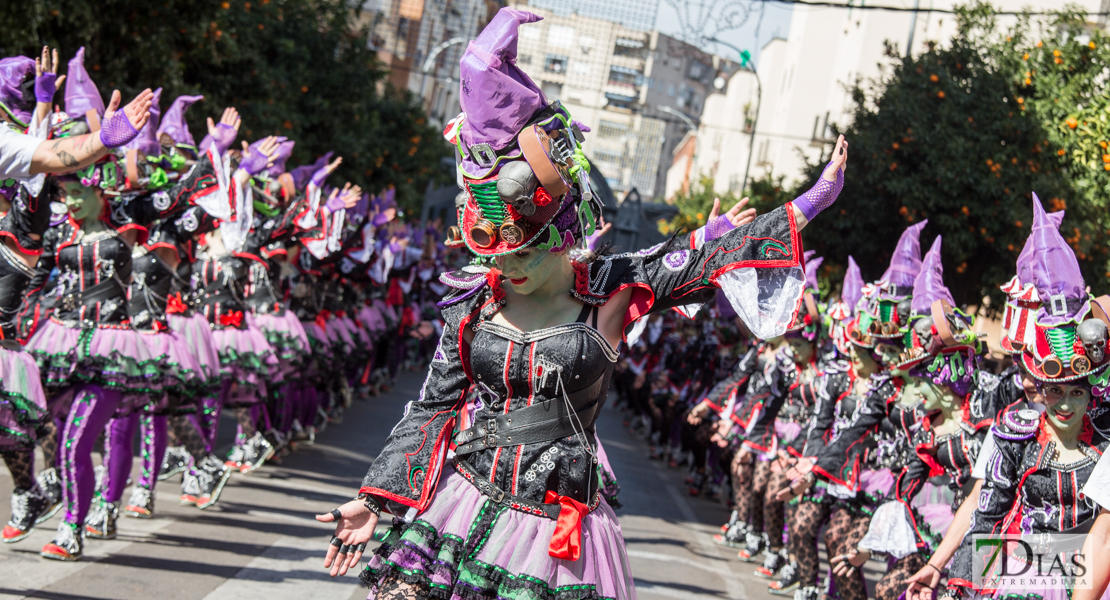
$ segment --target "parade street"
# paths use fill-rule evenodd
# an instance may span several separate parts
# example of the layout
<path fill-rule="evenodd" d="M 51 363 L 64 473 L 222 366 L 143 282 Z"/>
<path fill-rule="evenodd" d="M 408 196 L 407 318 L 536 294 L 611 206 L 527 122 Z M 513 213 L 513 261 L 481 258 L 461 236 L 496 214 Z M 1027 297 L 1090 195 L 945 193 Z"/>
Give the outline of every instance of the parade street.
<path fill-rule="evenodd" d="M 178 504 L 180 476 L 158 483 L 154 519 L 120 518 L 118 539 L 109 541 L 88 540 L 85 559 L 73 564 L 42 560 L 37 553 L 52 537 L 59 515 L 39 526 L 31 537 L 17 544 L 0 546 L 0 598 L 101 599 L 313 600 L 366 598 L 366 591 L 352 574 L 332 580 L 321 567 L 332 527 L 312 519 L 354 496 L 370 461 L 401 414 L 405 401 L 416 397 L 424 373 L 403 373 L 394 391 L 368 401 L 355 401 L 342 424 L 329 426 L 314 447 L 303 448 L 285 458 L 283 465 L 268 465 L 248 476 L 234 475 L 218 504 L 204 511 Z M 769 599 L 765 581 L 751 575 L 757 565 L 738 562 L 734 550 L 715 545 L 710 537 L 729 516 L 721 504 L 687 496 L 684 471 L 668 469 L 647 459 L 647 445 L 621 427 L 621 412 L 607 406 L 597 426 L 622 487 L 620 518 L 640 599 Z M 221 451 L 227 451 L 235 423 L 226 416 L 221 429 Z M 6 471 L 0 476 L 0 496 L 11 494 L 11 480 Z M 868 564 L 868 579 L 873 583 L 879 575 L 877 562 Z M 134 477 L 140 465 L 136 457 Z"/>

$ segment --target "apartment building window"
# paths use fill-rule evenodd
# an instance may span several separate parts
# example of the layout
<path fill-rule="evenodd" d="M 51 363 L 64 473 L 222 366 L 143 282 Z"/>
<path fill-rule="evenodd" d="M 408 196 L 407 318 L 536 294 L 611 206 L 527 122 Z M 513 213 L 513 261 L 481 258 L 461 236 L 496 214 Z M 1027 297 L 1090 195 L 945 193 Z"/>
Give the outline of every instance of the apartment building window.
<path fill-rule="evenodd" d="M 643 80 L 643 74 L 638 70 L 617 65 L 611 65 L 608 80 L 609 84 L 627 87 L 636 87 L 642 84 Z"/>
<path fill-rule="evenodd" d="M 605 95 L 607 107 L 624 111 L 630 111 L 632 108 L 632 104 L 636 102 L 638 98 L 637 96 L 632 96 L 607 92 Z"/>
<path fill-rule="evenodd" d="M 531 55 L 521 54 L 523 55 L 519 55 L 517 60 L 518 64 L 529 65 L 532 61 Z"/>
<path fill-rule="evenodd" d="M 619 56 L 637 58 L 643 58 L 645 54 L 645 41 L 633 39 L 616 37 L 613 53 L 615 56 Z"/>
<path fill-rule="evenodd" d="M 700 82 L 707 82 L 712 71 L 709 66 L 697 61 L 692 61 L 687 73 L 688 78 Z"/>
<path fill-rule="evenodd" d="M 547 54 L 545 59 L 544 70 L 551 73 L 562 74 L 566 72 L 568 57 L 564 55 Z"/>
<path fill-rule="evenodd" d="M 676 95 L 676 89 L 674 85 L 672 84 L 668 84 L 667 87 L 667 95 L 673 97 Z"/>
<path fill-rule="evenodd" d="M 559 25 L 551 25 L 548 30 L 547 42 L 549 46 L 564 48 L 572 47 L 575 39 L 575 29 L 571 27 Z"/>
<path fill-rule="evenodd" d="M 597 133 L 598 137 L 602 139 L 609 139 L 620 138 L 628 132 L 629 128 L 627 124 L 601 119 L 599 123 Z"/>

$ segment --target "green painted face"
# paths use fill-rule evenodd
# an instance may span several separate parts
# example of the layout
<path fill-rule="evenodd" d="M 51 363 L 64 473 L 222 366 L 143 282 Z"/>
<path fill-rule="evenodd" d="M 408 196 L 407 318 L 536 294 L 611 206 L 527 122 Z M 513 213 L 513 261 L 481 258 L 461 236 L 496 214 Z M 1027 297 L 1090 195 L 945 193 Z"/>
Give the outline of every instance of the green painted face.
<path fill-rule="evenodd" d="M 61 184 L 64 192 L 64 202 L 68 208 L 71 216 L 77 221 L 81 221 L 99 216 L 103 203 L 99 190 L 85 186 L 76 181 L 66 181 Z"/>
<path fill-rule="evenodd" d="M 881 342 L 877 344 L 875 349 L 876 353 L 880 355 L 883 366 L 889 366 L 897 363 L 901 353 L 901 350 L 899 346 L 889 343 Z"/>
<path fill-rule="evenodd" d="M 923 401 L 923 408 L 927 411 L 943 409 L 952 410 L 958 406 L 959 399 L 955 395 L 947 386 L 936 384 L 926 379 L 909 375 L 908 373 L 904 373 L 900 376 L 905 382 L 900 403 L 906 406 L 911 406 L 919 400 Z"/>
<path fill-rule="evenodd" d="M 1048 421 L 1059 431 L 1079 431 L 1082 426 L 1082 418 L 1086 411 L 1090 401 L 1090 392 L 1085 387 L 1056 383 L 1050 383 L 1042 386 L 1042 393 L 1047 410 L 1045 414 Z"/>
<path fill-rule="evenodd" d="M 514 292 L 526 295 L 532 293 L 544 284 L 557 269 L 562 261 L 566 259 L 564 253 L 555 253 L 535 248 L 526 248 L 518 252 L 498 257 L 496 261 L 504 276 L 510 283 Z"/>
<path fill-rule="evenodd" d="M 792 351 L 792 358 L 796 364 L 805 364 L 811 359 L 814 353 L 814 344 L 802 337 L 791 337 L 786 340 Z"/>

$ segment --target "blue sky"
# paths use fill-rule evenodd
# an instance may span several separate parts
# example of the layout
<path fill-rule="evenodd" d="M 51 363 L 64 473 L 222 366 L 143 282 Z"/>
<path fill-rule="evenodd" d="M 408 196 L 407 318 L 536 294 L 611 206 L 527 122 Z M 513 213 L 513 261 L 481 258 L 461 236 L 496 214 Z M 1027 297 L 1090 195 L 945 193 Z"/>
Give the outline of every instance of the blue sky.
<path fill-rule="evenodd" d="M 789 32 L 791 13 L 791 6 L 787 4 L 755 0 L 739 0 L 750 9 L 749 17 L 741 28 L 721 33 L 718 37 L 739 47 L 750 51 L 757 65 L 760 49 L 774 37 L 786 37 Z M 666 0 L 660 0 L 656 26 L 659 31 L 679 38 L 679 18 L 673 6 Z M 708 47 L 703 49 L 734 60 L 738 59 L 734 51 L 724 46 Z M 701 0 L 696 4 L 710 4 L 721 5 L 729 0 Z M 760 12 L 764 12 L 760 23 Z M 758 39 L 755 35 L 758 29 Z"/>

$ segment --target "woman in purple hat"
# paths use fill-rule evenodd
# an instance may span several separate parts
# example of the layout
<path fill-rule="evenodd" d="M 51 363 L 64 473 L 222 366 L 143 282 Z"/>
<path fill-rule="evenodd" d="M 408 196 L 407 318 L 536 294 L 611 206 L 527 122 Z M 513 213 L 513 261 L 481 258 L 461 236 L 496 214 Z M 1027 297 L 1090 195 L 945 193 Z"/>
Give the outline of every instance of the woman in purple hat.
<path fill-rule="evenodd" d="M 356 499 L 317 519 L 337 526 L 324 566 L 337 576 L 357 564 L 383 510 L 399 517 L 361 576 L 374 597 L 461 597 L 531 595 L 541 598 L 635 598 L 635 591 L 617 517 L 601 498 L 594 425 L 606 395 L 621 339 L 635 320 L 652 312 L 710 301 L 721 287 L 751 331 L 764 338 L 783 334 L 799 311 L 805 279 L 798 230 L 834 201 L 842 185 L 848 145 L 840 138 L 830 162 L 816 188 L 789 204 L 737 228 L 739 206 L 697 232 L 641 252 L 600 257 L 585 254 L 576 247 L 597 228 L 600 207 L 588 185 L 587 164 L 578 145 L 581 134 L 561 105 L 547 102 L 536 85 L 514 64 L 518 26 L 539 20 L 532 14 L 504 7 L 470 46 L 462 59 L 461 95 L 463 111 L 446 134 L 456 144 L 460 176 L 467 196 L 459 218 L 463 244 L 495 266 L 465 269 L 440 276 L 453 289 L 441 304 L 445 325 L 420 397 L 411 402 L 364 481 Z M 480 390 L 473 426 L 454 434 L 454 424 L 472 386 Z"/>
<path fill-rule="evenodd" d="M 1096 433 L 1090 415 L 1102 413 L 1107 390 L 1110 355 L 1106 309 L 1110 303 L 1106 297 L 1093 300 L 1088 294 L 1075 255 L 1039 203 L 1035 201 L 1030 276 L 1042 304 L 1036 315 L 1035 334 L 1019 356 L 1022 368 L 1031 375 L 1044 399 L 1043 405 L 1019 404 L 1006 408 L 991 431 L 995 448 L 988 462 L 983 490 L 969 529 L 949 569 L 947 587 L 940 594 L 945 599 L 982 595 L 1004 598 L 1017 594 L 1055 600 L 1070 598 L 1071 590 L 1044 580 L 1029 585 L 998 577 L 1005 573 L 1018 573 L 1030 566 L 1015 554 L 1005 552 L 985 570 L 978 563 L 972 540 L 981 535 L 1087 533 L 1100 509 L 1081 492 L 1110 442 Z M 1070 555 L 1076 548 L 1065 551 L 1066 564 L 1073 564 Z"/>

